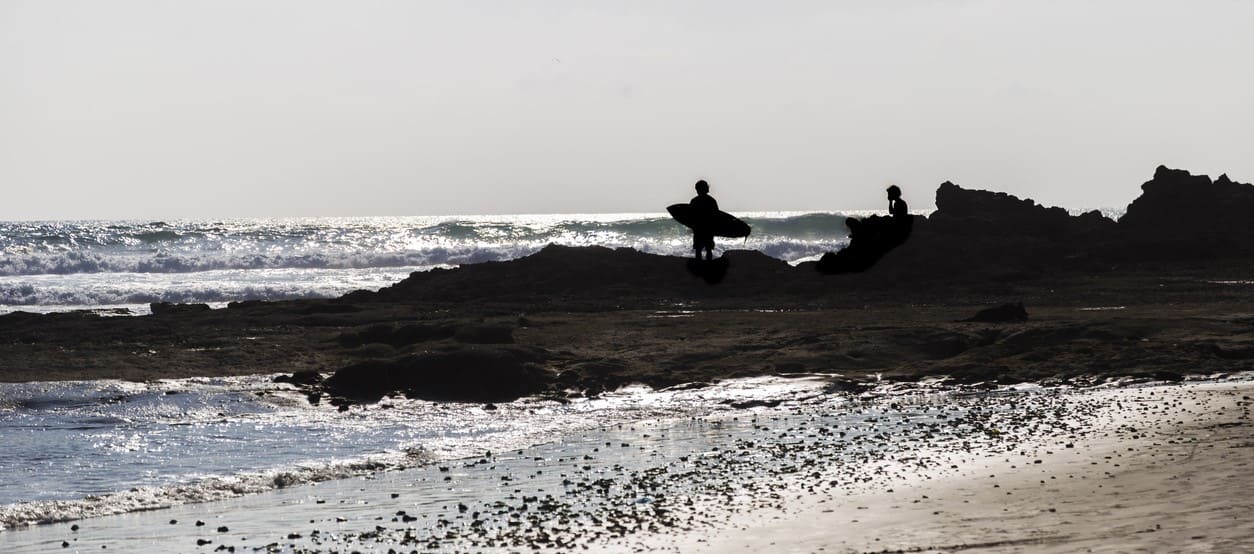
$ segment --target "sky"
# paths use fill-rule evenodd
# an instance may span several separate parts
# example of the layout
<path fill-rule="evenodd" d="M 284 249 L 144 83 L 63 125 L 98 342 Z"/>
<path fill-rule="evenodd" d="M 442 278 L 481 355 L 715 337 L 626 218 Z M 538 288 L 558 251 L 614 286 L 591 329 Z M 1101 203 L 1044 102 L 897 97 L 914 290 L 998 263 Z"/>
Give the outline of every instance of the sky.
<path fill-rule="evenodd" d="M 737 1 L 326 1 L 0 0 L 0 220 L 654 212 L 693 196 L 692 182 L 705 178 L 725 211 L 818 211 L 886 208 L 883 188 L 898 183 L 913 208 L 931 207 L 940 182 L 1001 191 L 1068 208 L 1123 207 L 1160 165 L 1254 182 L 1254 1 Z"/>

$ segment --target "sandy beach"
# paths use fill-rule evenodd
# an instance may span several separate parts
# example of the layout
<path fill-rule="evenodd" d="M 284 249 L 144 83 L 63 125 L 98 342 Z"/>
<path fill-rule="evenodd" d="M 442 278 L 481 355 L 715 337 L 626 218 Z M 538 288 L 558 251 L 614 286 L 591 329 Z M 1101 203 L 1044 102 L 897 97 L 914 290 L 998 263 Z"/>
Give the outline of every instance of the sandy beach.
<path fill-rule="evenodd" d="M 1245 493 L 1254 462 L 1254 422 L 1250 417 L 1254 385 L 1242 384 L 1205 384 L 1127 391 L 1106 397 L 1110 404 L 1090 434 L 1082 438 L 1056 437 L 1030 447 L 969 458 L 953 474 L 933 475 L 924 472 L 878 484 L 875 491 L 798 499 L 796 511 L 736 519 L 730 527 L 646 544 L 686 552 L 1237 552 L 1254 546 L 1254 525 L 1248 517 L 1254 501 Z"/>

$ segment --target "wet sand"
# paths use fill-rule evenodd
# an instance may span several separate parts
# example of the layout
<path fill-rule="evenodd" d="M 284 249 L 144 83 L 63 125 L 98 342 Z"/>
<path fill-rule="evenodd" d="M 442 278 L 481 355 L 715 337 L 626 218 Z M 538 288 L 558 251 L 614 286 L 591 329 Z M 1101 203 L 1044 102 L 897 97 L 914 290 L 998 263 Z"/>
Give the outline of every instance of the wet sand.
<path fill-rule="evenodd" d="M 1250 473 L 1254 468 L 1254 422 L 1250 416 L 1254 386 L 1244 383 L 1196 385 L 1148 389 L 1110 396 L 1111 408 L 1091 434 L 1079 439 L 1060 437 L 1026 450 L 985 455 L 963 465 L 958 474 L 932 476 L 923 473 L 882 483 L 875 490 L 849 495 L 827 495 L 801 500 L 796 510 L 737 519 L 728 527 L 645 544 L 681 552 L 1237 552 L 1254 546 L 1254 496 L 1250 495 Z"/>

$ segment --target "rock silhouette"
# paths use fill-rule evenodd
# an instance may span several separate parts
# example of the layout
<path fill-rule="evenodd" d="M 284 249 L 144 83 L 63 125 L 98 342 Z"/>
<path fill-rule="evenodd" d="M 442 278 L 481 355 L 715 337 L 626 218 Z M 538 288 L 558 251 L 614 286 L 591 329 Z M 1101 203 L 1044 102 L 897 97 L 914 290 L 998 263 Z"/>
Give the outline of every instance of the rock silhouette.
<path fill-rule="evenodd" d="M 820 273 L 833 274 L 860 272 L 868 270 L 882 257 L 890 251 L 904 243 L 910 236 L 913 226 L 914 216 L 907 215 L 901 218 L 874 216 L 861 220 L 848 217 L 846 224 L 850 231 L 850 242 L 847 247 L 837 252 L 824 254 L 815 267 Z"/>
<path fill-rule="evenodd" d="M 1022 302 L 1013 304 L 1009 303 L 994 307 L 980 310 L 972 317 L 961 321 L 968 322 L 1001 323 L 1023 322 L 1028 320 L 1028 314 Z"/>
<path fill-rule="evenodd" d="M 1142 195 L 1131 203 L 1118 223 L 1122 248 L 1112 253 L 1124 259 L 1193 259 L 1253 254 L 1254 247 L 1254 186 L 1232 181 L 1226 174 L 1213 181 L 1206 175 L 1192 175 L 1187 171 L 1158 166 L 1153 179 L 1142 185 Z"/>
<path fill-rule="evenodd" d="M 344 367 L 323 382 L 323 391 L 333 397 L 358 402 L 374 402 L 389 394 L 398 393 L 425 400 L 484 403 L 509 401 L 545 390 L 554 376 L 539 365 L 548 355 L 541 349 L 513 348 L 461 348 L 453 350 L 421 353 L 394 359 L 374 359 Z"/>
<path fill-rule="evenodd" d="M 687 260 L 686 265 L 687 269 L 692 275 L 700 278 L 711 285 L 721 283 L 726 276 L 730 265 L 728 259 L 724 256 L 720 256 L 719 258 L 711 260 L 691 259 Z"/>
<path fill-rule="evenodd" d="M 887 188 L 887 196 L 889 203 L 889 217 L 874 216 L 864 219 L 846 218 L 845 223 L 850 232 L 850 244 L 839 252 L 826 254 L 816 263 L 816 268 L 820 273 L 829 274 L 860 272 L 867 270 L 888 252 L 906 241 L 912 231 L 914 219 L 902 197 L 902 191 L 898 186 L 894 185 Z"/>

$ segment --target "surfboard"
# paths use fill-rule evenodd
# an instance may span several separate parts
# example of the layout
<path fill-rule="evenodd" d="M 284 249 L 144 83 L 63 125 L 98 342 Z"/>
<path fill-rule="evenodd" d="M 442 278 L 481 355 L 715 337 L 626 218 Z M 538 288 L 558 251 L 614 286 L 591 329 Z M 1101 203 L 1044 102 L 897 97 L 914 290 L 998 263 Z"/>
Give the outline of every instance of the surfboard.
<path fill-rule="evenodd" d="M 732 215 L 722 211 L 718 211 L 711 217 L 702 217 L 693 210 L 690 204 L 682 203 L 668 206 L 667 211 L 678 222 L 692 229 L 707 232 L 720 237 L 733 238 L 746 237 L 750 235 L 751 229 L 749 225 Z"/>

